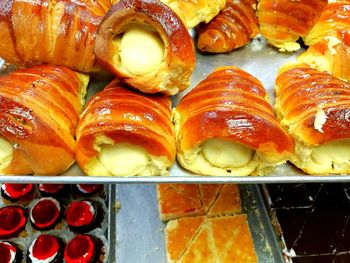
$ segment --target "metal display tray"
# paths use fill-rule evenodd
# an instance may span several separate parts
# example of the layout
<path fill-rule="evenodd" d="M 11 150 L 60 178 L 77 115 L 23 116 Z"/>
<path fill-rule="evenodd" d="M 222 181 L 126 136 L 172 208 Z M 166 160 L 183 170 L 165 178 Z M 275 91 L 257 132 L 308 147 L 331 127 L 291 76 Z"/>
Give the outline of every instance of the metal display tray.
<path fill-rule="evenodd" d="M 121 185 L 117 186 L 116 197 L 120 204 L 120 209 L 116 216 L 116 228 L 117 233 L 116 248 L 115 262 L 132 263 L 136 262 L 141 263 L 162 263 L 166 262 L 165 240 L 164 224 L 159 218 L 156 185 L 135 184 L 133 185 Z M 248 216 L 249 225 L 259 262 L 280 263 L 284 261 L 266 209 L 260 192 L 258 186 L 254 185 L 240 185 L 243 210 Z"/>
<path fill-rule="evenodd" d="M 177 161 L 170 171 L 170 176 L 144 177 L 114 177 L 84 176 L 82 171 L 75 165 L 61 176 L 10 176 L 0 175 L 0 181 L 30 183 L 34 182 L 41 183 L 144 183 L 196 183 L 200 182 L 207 183 L 277 183 L 281 182 L 285 183 L 304 182 L 350 182 L 350 176 L 343 175 L 311 176 L 306 175 L 299 170 L 288 164 L 282 165 L 277 168 L 275 172 L 268 176 L 246 176 L 238 177 L 232 176 L 212 177 L 195 175 L 181 168 Z M 172 97 L 173 106 L 176 106 L 182 97 L 216 68 L 220 66 L 233 65 L 242 68 L 256 77 L 263 83 L 270 97 L 271 104 L 274 102 L 274 93 L 273 88 L 278 69 L 286 62 L 295 60 L 298 53 L 303 52 L 303 49 L 296 53 L 280 53 L 267 45 L 263 37 L 257 37 L 248 45 L 229 54 L 209 55 L 205 55 L 197 52 L 197 57 L 196 68 L 191 81 L 191 87 L 186 91 Z M 91 82 L 88 89 L 87 100 L 107 84 L 109 81 L 96 75 Z M 10 70 L 8 68 L 1 71 L 3 62 L 0 58 L 0 75 Z"/>

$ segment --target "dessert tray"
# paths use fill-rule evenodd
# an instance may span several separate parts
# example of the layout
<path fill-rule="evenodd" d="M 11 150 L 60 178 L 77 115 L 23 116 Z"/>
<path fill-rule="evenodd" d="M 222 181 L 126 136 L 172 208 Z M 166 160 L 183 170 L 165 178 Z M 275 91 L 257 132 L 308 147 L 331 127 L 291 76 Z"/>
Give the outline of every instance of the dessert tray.
<path fill-rule="evenodd" d="M 115 262 L 146 262 L 161 263 L 166 262 L 165 235 L 165 224 L 160 220 L 159 216 L 156 185 L 135 184 L 133 185 L 120 185 L 116 186 L 116 198 L 120 204 L 120 209 L 115 217 L 116 227 L 116 241 Z M 264 262 L 275 263 L 283 262 L 282 254 L 269 219 L 268 213 L 264 205 L 264 201 L 260 193 L 258 186 L 252 185 L 240 185 L 240 190 L 243 212 L 247 214 L 250 231 L 254 242 L 255 251 L 259 262 Z"/>
<path fill-rule="evenodd" d="M 0 182 L 18 182 L 29 183 L 33 182 L 40 183 L 139 183 L 196 183 L 200 182 L 207 183 L 275 183 L 282 182 L 286 183 L 303 182 L 350 182 L 350 176 L 342 175 L 310 176 L 288 164 L 280 165 L 274 172 L 268 176 L 219 176 L 213 177 L 196 175 L 181 168 L 176 162 L 170 171 L 170 176 L 144 177 L 111 177 L 85 176 L 78 166 L 74 165 L 66 172 L 59 176 L 16 176 L 0 175 Z M 172 97 L 173 105 L 175 107 L 183 96 L 217 67 L 222 66 L 233 65 L 241 68 L 259 79 L 264 85 L 269 94 L 271 104 L 274 99 L 273 88 L 275 77 L 280 66 L 289 61 L 294 61 L 297 55 L 305 50 L 301 50 L 297 53 L 280 53 L 275 49 L 268 46 L 264 38 L 258 37 L 245 47 L 227 54 L 213 55 L 205 55 L 197 52 L 197 57 L 196 68 L 191 80 L 191 87 L 186 91 Z M 102 90 L 111 79 L 107 77 L 98 75 L 92 77 L 90 84 L 88 88 L 87 100 L 98 91 Z M 3 61 L 0 58 L 0 75 L 9 71 L 12 67 L 6 67 Z"/>
<path fill-rule="evenodd" d="M 47 256 L 53 250 L 54 246 L 47 245 L 53 237 L 59 242 L 59 248 L 53 258 L 59 262 L 63 261 L 63 255 L 68 248 L 68 243 L 78 237 L 78 238 L 72 246 L 80 246 L 82 237 L 89 237 L 94 241 L 93 257 L 98 259 L 98 263 L 115 262 L 114 258 L 115 254 L 113 245 L 115 241 L 115 186 L 111 185 L 88 185 L 97 188 L 91 192 L 85 192 L 85 190 L 78 190 L 81 185 L 58 185 L 48 184 L 44 185 L 34 184 L 2 184 L 1 188 L 0 207 L 2 215 L 2 223 L 0 241 L 2 245 L 11 244 L 17 249 L 16 257 L 21 260 L 17 262 L 33 262 L 38 254 L 40 257 Z M 84 209 L 88 209 L 94 211 L 93 220 L 82 227 L 73 229 L 69 222 L 68 208 L 69 209 L 74 222 L 80 222 L 88 218 L 87 213 Z M 57 218 L 55 222 L 51 220 L 53 213 L 52 205 L 48 205 L 48 201 L 52 202 L 57 206 L 58 212 Z M 23 211 L 21 221 L 14 210 L 15 209 Z M 82 203 L 92 205 L 88 208 L 83 208 Z M 72 206 L 73 203 L 78 204 L 74 208 Z M 52 261 L 53 256 L 49 257 Z M 39 201 L 41 204 L 39 208 Z"/>

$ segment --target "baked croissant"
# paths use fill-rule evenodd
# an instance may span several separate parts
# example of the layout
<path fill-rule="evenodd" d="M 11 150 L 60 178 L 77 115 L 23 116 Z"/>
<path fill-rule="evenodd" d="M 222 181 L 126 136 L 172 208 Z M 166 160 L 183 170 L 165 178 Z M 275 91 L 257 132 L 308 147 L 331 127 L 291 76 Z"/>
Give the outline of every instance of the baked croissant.
<path fill-rule="evenodd" d="M 77 129 L 77 141 L 76 160 L 80 167 L 87 175 L 104 176 L 129 176 L 140 175 L 145 176 L 168 175 L 169 169 L 174 162 L 176 150 L 173 125 L 171 121 L 171 102 L 168 96 L 159 94 L 155 95 L 145 95 L 138 92 L 127 89 L 120 81 L 116 79 L 109 84 L 103 91 L 94 96 L 86 106 Z"/>
<path fill-rule="evenodd" d="M 170 95 L 173 95 L 185 89 L 189 86 L 189 80 L 194 69 L 195 61 L 195 53 L 192 39 L 186 28 L 178 17 L 169 7 L 157 0 L 121 0 L 114 5 L 106 15 L 104 20 L 101 24 L 96 42 L 95 53 L 101 64 L 107 69 L 121 78 L 131 86 L 145 93 L 150 93 L 163 92 Z"/>
<path fill-rule="evenodd" d="M 29 69 L 18 70 L 5 76 L 0 77 L 0 174 L 38 174 L 53 175 L 62 173 L 74 163 L 75 144 L 74 133 L 81 112 L 88 79 L 85 75 L 79 74 L 67 68 L 58 66 L 37 66 Z"/>
<path fill-rule="evenodd" d="M 66 66 L 79 71 L 88 72 L 94 70 L 95 58 L 93 51 L 98 27 L 105 13 L 111 5 L 110 0 L 79 0 L 73 1 L 59 0 L 55 1 L 47 0 L 31 0 L 27 1 L 19 0 L 1 0 L 0 5 L 0 56 L 9 63 L 21 66 L 31 66 L 37 64 L 45 63 Z"/>
<path fill-rule="evenodd" d="M 286 127 L 290 135 L 295 140 L 295 153 L 291 160 L 297 167 L 310 174 L 327 174 L 331 173 L 340 174 L 350 172 L 350 120 L 349 116 L 350 108 L 350 84 L 334 77 L 328 73 L 319 71 L 310 67 L 306 64 L 293 64 L 284 66 L 281 70 L 276 80 L 275 90 L 276 92 L 276 101 L 275 108 L 282 125 Z"/>
<path fill-rule="evenodd" d="M 307 50 L 307 51 L 298 56 L 298 61 L 306 63 L 317 69 L 321 71 L 326 71 L 337 77 L 345 80 L 350 81 L 350 31 L 342 32 L 337 31 L 338 34 L 333 37 L 328 38 L 320 41 L 311 45 Z"/>
<path fill-rule="evenodd" d="M 333 3 L 329 3 L 324 10 L 314 26 L 304 39 L 305 43 L 310 46 L 306 52 L 299 56 L 299 61 L 307 63 L 316 68 L 322 71 L 326 71 L 333 74 L 335 76 L 346 80 L 350 80 L 350 1 L 340 1 Z"/>
<path fill-rule="evenodd" d="M 208 23 L 210 21 L 225 7 L 226 0 L 209 0 L 211 1 L 205 0 L 160 0 L 164 3 L 171 7 L 175 12 L 181 19 L 188 29 L 193 28 L 202 22 Z"/>
<path fill-rule="evenodd" d="M 180 163 L 183 167 L 195 173 L 206 175 L 234 175 L 241 176 L 253 174 L 265 174 L 275 165 L 285 161 L 293 149 L 293 144 L 287 133 L 279 125 L 268 102 L 266 91 L 258 80 L 249 74 L 235 67 L 224 67 L 217 69 L 198 85 L 182 99 L 173 114 L 178 150 L 177 156 Z"/>
<path fill-rule="evenodd" d="M 324 9 L 321 15 L 315 24 L 310 31 L 304 38 L 304 42 L 309 46 L 318 42 L 325 39 L 332 37 L 337 37 L 338 32 L 344 32 L 349 31 L 350 23 L 350 1 L 338 0 L 337 2 L 333 2 L 328 4 Z"/>
<path fill-rule="evenodd" d="M 259 31 L 257 18 L 255 13 L 255 9 L 257 1 L 255 0 L 237 0 L 239 1 L 229 0 L 226 4 L 225 8 L 212 20 L 207 24 L 200 24 L 197 29 L 198 33 L 197 48 L 202 51 L 213 53 L 220 53 L 229 52 L 245 45 L 253 38 L 257 35 Z"/>
<path fill-rule="evenodd" d="M 296 42 L 299 38 L 305 36 L 313 26 L 320 15 L 323 9 L 327 4 L 327 0 L 300 0 L 296 1 L 286 0 L 260 0 L 258 6 L 258 17 L 261 33 L 267 40 L 270 44 L 280 49 L 280 51 L 294 51 L 299 49 L 300 45 Z"/>

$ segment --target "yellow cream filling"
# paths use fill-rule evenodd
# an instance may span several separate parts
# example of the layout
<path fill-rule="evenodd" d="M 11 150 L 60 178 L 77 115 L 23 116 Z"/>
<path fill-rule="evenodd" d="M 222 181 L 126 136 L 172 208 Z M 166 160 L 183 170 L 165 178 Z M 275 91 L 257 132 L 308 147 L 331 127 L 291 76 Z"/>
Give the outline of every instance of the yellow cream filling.
<path fill-rule="evenodd" d="M 207 160 L 209 162 L 213 165 L 217 167 L 223 168 L 232 167 L 240 167 L 245 165 L 251 160 L 254 153 L 254 150 L 251 149 L 242 144 L 232 142 L 214 138 L 215 139 L 210 139 L 203 143 L 202 147 L 202 151 L 204 156 Z"/>
<path fill-rule="evenodd" d="M 0 170 L 4 169 L 5 168 L 11 163 L 13 156 L 13 148 L 12 146 L 7 140 L 0 138 Z"/>
<path fill-rule="evenodd" d="M 328 143 L 320 146 L 316 148 L 312 151 L 311 158 L 316 165 L 319 166 L 320 171 L 325 170 L 330 168 L 345 167 L 350 165 L 350 140 L 340 140 L 334 142 Z"/>
<path fill-rule="evenodd" d="M 112 174 L 118 176 L 124 176 L 141 174 L 145 170 L 149 164 L 149 158 L 147 153 L 142 147 L 138 146 L 131 145 L 126 143 L 119 143 L 121 144 L 109 145 L 102 145 L 99 153 L 98 158 L 103 166 Z"/>
<path fill-rule="evenodd" d="M 134 75 L 144 75 L 156 71 L 162 63 L 164 54 L 164 44 L 159 36 L 150 26 L 138 24 L 130 25 L 126 30 L 121 36 L 120 40 L 116 39 L 116 44 L 120 41 L 119 52 L 120 61 L 123 68 L 124 68 L 130 73 Z"/>

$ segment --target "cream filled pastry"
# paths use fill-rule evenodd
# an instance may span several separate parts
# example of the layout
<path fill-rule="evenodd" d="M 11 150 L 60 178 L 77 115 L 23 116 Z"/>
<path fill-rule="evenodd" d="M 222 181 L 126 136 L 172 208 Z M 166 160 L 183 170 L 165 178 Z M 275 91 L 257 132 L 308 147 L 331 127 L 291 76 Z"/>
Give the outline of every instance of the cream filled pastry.
<path fill-rule="evenodd" d="M 309 65 L 300 63 L 288 64 L 281 68 L 275 83 L 276 97 L 275 109 L 282 125 L 286 127 L 290 135 L 295 140 L 295 150 L 291 160 L 295 165 L 307 173 L 312 174 L 325 175 L 330 173 L 335 174 L 344 174 L 350 172 L 350 124 L 348 116 L 350 109 L 350 84 L 335 77 L 326 72 L 319 71 L 310 67 Z"/>
<path fill-rule="evenodd" d="M 255 174 L 262 175 L 269 172 L 274 166 L 287 160 L 293 148 L 293 144 L 287 133 L 279 125 L 267 100 L 267 94 L 261 83 L 251 75 L 235 67 L 224 67 L 217 69 L 185 96 L 183 98 L 173 113 L 178 151 L 177 158 L 183 167 L 195 173 L 207 175 L 226 175 L 241 176 Z"/>
<path fill-rule="evenodd" d="M 0 76 L 0 174 L 6 174 L 23 175 L 27 174 L 54 175 L 63 173 L 74 163 L 75 143 L 74 133 L 81 112 L 88 81 L 88 77 L 64 67 L 48 65 L 43 65 L 30 68 L 16 70 L 5 76 Z"/>
<path fill-rule="evenodd" d="M 192 39 L 183 23 L 177 15 L 167 6 L 159 1 L 153 0 L 149 1 L 141 0 L 119 0 L 110 10 L 106 15 L 100 27 L 96 41 L 95 52 L 98 59 L 102 66 L 109 70 L 134 88 L 146 93 L 150 93 L 163 92 L 170 95 L 173 95 L 187 88 L 195 65 L 195 53 Z"/>
<path fill-rule="evenodd" d="M 173 125 L 171 121 L 170 99 L 164 95 L 145 95 L 129 89 L 122 83 L 118 80 L 115 80 L 102 91 L 92 98 L 86 107 L 82 116 L 77 132 L 78 145 L 77 143 L 76 159 L 79 165 L 84 172 L 89 175 L 102 176 L 136 176 L 167 175 L 175 159 L 175 142 Z"/>
<path fill-rule="evenodd" d="M 295 51 L 301 48 L 297 40 L 301 37 L 305 37 L 311 29 L 322 12 L 323 8 L 327 5 L 327 0 L 300 0 L 296 1 L 284 0 L 261 0 L 258 4 L 258 17 L 261 34 L 265 37 L 270 44 L 276 47 L 281 51 Z"/>

